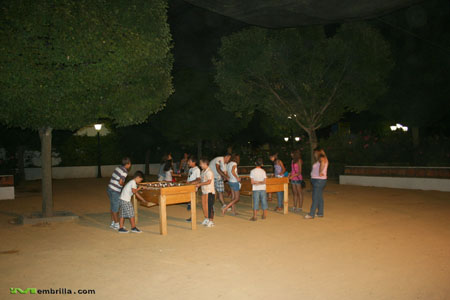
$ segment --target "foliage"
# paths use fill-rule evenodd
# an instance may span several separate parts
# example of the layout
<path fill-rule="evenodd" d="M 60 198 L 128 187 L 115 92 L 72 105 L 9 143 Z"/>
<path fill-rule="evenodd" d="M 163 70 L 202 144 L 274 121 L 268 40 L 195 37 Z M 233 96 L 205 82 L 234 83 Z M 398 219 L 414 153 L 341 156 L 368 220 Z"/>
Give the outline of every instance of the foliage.
<path fill-rule="evenodd" d="M 169 50 L 171 37 L 166 19 L 166 1 L 104 1 L 98 0 L 62 1 L 52 0 L 42 1 L 2 1 L 0 13 L 0 55 L 2 59 L 0 67 L 0 121 L 8 125 L 34 129 L 49 127 L 56 129 L 76 129 L 102 118 L 113 119 L 117 125 L 124 126 L 145 121 L 149 114 L 159 110 L 172 91 L 170 71 L 172 60 Z"/>
<path fill-rule="evenodd" d="M 216 81 L 220 88 L 219 98 L 227 108 L 243 119 L 251 117 L 256 108 L 269 114 L 278 122 L 288 127 L 289 118 L 309 134 L 311 147 L 316 145 L 316 130 L 337 121 L 345 111 L 361 111 L 386 90 L 385 79 L 393 64 L 390 55 L 389 47 L 378 32 L 367 25 L 354 23 L 342 25 L 335 35 L 327 38 L 322 27 L 312 27 L 296 29 L 272 30 L 257 28 L 246 29 L 227 37 L 223 38 L 216 66 L 217 70 Z"/>

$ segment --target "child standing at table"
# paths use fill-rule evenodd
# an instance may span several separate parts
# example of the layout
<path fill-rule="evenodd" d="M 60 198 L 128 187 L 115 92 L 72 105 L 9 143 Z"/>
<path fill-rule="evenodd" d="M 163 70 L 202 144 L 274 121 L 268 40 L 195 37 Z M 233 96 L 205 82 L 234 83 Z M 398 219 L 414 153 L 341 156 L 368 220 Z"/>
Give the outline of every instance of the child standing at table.
<path fill-rule="evenodd" d="M 213 220 L 214 218 L 214 203 L 215 197 L 214 178 L 214 174 L 209 167 L 209 160 L 203 157 L 200 161 L 200 166 L 203 171 L 201 173 L 201 182 L 196 185 L 197 187 L 201 187 L 202 193 L 202 203 L 203 213 L 205 217 L 204 222 L 203 220 L 202 225 L 209 227 L 213 227 L 215 225 Z"/>
<path fill-rule="evenodd" d="M 227 164 L 227 168 L 228 184 L 231 190 L 232 195 L 232 199 L 229 204 L 222 208 L 222 215 L 225 215 L 225 213 L 230 207 L 232 210 L 232 214 L 237 215 L 235 207 L 237 203 L 240 199 L 241 180 L 239 176 L 237 167 L 240 161 L 240 156 L 237 154 L 232 154 L 231 161 Z"/>
<path fill-rule="evenodd" d="M 273 162 L 274 166 L 274 174 L 275 178 L 280 178 L 284 177 L 284 174 L 286 171 L 285 167 L 283 163 L 278 157 L 278 153 L 274 153 L 270 155 L 270 160 Z M 284 192 L 277 192 L 277 196 L 278 204 L 276 208 L 275 207 L 275 211 L 282 211 L 283 209 L 284 203 L 283 205 L 284 197 Z M 271 194 L 269 194 L 269 202 L 271 198 Z"/>
<path fill-rule="evenodd" d="M 267 215 L 267 211 L 268 207 L 266 189 L 266 180 L 267 176 L 265 170 L 262 168 L 263 164 L 263 158 L 258 158 L 256 162 L 256 168 L 250 171 L 250 176 L 252 185 L 253 197 L 253 216 L 249 221 L 257 221 L 257 212 L 259 209 L 259 202 L 261 202 L 261 207 L 263 211 L 262 219 L 266 219 Z"/>
<path fill-rule="evenodd" d="M 198 183 L 201 182 L 201 172 L 198 166 L 197 165 L 197 159 L 192 156 L 188 159 L 187 163 L 189 167 L 187 182 L 187 184 L 193 185 Z M 191 210 L 191 205 L 190 202 L 187 206 L 187 211 Z M 191 219 L 191 217 L 185 220 L 190 223 Z"/>
<path fill-rule="evenodd" d="M 141 202 L 147 203 L 138 192 L 143 188 L 136 185 L 143 181 L 144 175 L 141 171 L 137 171 L 134 175 L 134 178 L 127 183 L 123 189 L 120 196 L 120 220 L 119 218 L 120 227 L 118 231 L 120 233 L 128 233 L 129 231 L 124 228 L 124 219 L 129 217 L 131 225 L 131 233 L 141 233 L 142 231 L 137 228 L 135 224 L 135 220 L 133 204 L 132 206 L 131 202 L 131 198 L 134 194 Z"/>

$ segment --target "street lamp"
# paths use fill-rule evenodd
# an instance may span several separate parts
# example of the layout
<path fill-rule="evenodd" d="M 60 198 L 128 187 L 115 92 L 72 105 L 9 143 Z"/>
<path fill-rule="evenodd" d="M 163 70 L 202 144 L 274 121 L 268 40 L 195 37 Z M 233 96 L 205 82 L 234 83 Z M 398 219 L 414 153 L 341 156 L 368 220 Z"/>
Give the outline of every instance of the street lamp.
<path fill-rule="evenodd" d="M 94 127 L 97 132 L 97 146 L 98 150 L 97 165 L 98 168 L 97 173 L 97 178 L 101 178 L 102 177 L 101 172 L 101 156 L 100 139 L 100 131 L 102 128 L 102 124 L 94 124 Z"/>
<path fill-rule="evenodd" d="M 289 137 L 284 137 L 285 142 L 288 142 L 289 141 Z"/>
<path fill-rule="evenodd" d="M 295 141 L 298 142 L 300 141 L 300 137 L 295 137 Z"/>
<path fill-rule="evenodd" d="M 408 127 L 407 126 L 403 126 L 403 125 L 398 123 L 395 125 L 391 125 L 390 127 L 391 131 L 392 131 L 403 130 L 401 131 L 407 132 L 408 131 Z"/>

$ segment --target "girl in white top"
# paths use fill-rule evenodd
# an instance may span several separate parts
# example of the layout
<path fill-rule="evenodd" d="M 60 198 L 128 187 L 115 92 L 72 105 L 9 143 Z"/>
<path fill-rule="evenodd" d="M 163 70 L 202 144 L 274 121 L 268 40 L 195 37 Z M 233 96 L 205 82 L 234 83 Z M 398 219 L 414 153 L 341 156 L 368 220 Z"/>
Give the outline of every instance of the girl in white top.
<path fill-rule="evenodd" d="M 212 171 L 209 167 L 209 160 L 204 158 L 200 159 L 200 167 L 202 168 L 201 177 L 201 182 L 196 184 L 196 188 L 201 187 L 202 193 L 202 205 L 203 211 L 205 218 L 201 224 L 208 227 L 212 227 L 215 225 L 213 220 L 214 218 L 214 207 L 213 209 L 215 197 L 214 179 L 214 175 Z"/>
<path fill-rule="evenodd" d="M 233 154 L 230 161 L 227 165 L 227 169 L 228 183 L 230 187 L 232 195 L 231 202 L 222 208 L 222 215 L 225 215 L 225 213 L 230 207 L 233 215 L 236 215 L 236 204 L 240 199 L 240 191 L 241 183 L 240 185 L 241 178 L 239 177 L 237 167 L 240 161 L 240 156 L 237 154 Z"/>
<path fill-rule="evenodd" d="M 327 179 L 327 171 L 329 163 L 325 151 L 321 148 L 316 148 L 314 151 L 315 162 L 312 167 L 311 178 L 311 182 L 313 190 L 312 193 L 312 203 L 309 215 L 305 215 L 305 219 L 312 219 L 316 216 L 316 212 L 318 217 L 324 217 L 324 208 L 323 191 L 326 185 Z"/>

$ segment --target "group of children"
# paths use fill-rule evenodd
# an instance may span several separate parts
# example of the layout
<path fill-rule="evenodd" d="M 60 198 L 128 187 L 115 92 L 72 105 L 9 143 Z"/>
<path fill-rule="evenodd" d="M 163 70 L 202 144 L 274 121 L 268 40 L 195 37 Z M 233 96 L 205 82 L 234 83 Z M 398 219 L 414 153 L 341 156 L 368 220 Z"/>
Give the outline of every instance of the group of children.
<path fill-rule="evenodd" d="M 241 179 L 238 173 L 240 158 L 238 154 L 219 156 L 210 161 L 204 157 L 198 160 L 185 154 L 182 163 L 183 170 L 187 175 L 187 184 L 192 184 L 201 189 L 202 197 L 202 206 L 204 217 L 202 224 L 207 227 L 214 227 L 214 204 L 216 195 L 222 205 L 222 215 L 229 211 L 236 215 L 236 205 L 240 199 Z M 124 218 L 130 219 L 132 233 L 142 233 L 135 225 L 134 210 L 130 200 L 135 194 L 138 200 L 146 202 L 138 193 L 141 188 L 137 186 L 143 180 L 144 176 L 142 172 L 138 171 L 134 174 L 134 178 L 125 185 L 125 180 L 131 167 L 131 162 L 129 158 L 123 158 L 121 166 L 117 167 L 113 173 L 107 190 L 110 199 L 112 223 L 110 227 L 121 233 L 129 232 L 124 226 Z M 270 155 L 270 159 L 274 165 L 274 177 L 280 177 L 288 176 L 291 180 L 294 201 L 293 212 L 302 211 L 304 182 L 302 175 L 302 161 L 299 149 L 291 152 L 292 159 L 291 168 L 291 173 L 286 172 L 283 162 L 279 160 L 277 154 Z M 251 170 L 250 177 L 252 188 L 253 214 L 250 220 L 256 222 L 261 203 L 262 214 L 261 219 L 267 219 L 268 202 L 266 190 L 266 171 L 262 168 L 264 163 L 262 158 L 258 158 L 255 162 L 255 168 Z M 313 203 L 314 214 L 305 216 L 312 219 L 317 208 L 319 212 L 318 216 L 323 216 L 323 201 L 322 192 L 326 182 L 326 171 L 329 163 L 323 150 L 315 151 L 316 162 L 312 171 Z M 165 156 L 161 165 L 158 176 L 158 180 L 171 182 L 174 176 L 181 176 L 178 174 L 174 174 L 171 154 Z M 224 201 L 224 193 L 226 180 L 231 190 L 231 200 L 227 205 Z M 284 192 L 277 192 L 278 204 L 274 211 L 279 211 L 283 209 Z M 188 204 L 188 210 L 192 209 Z M 120 219 L 118 214 L 120 209 Z M 191 221 L 190 217 L 187 221 Z"/>

